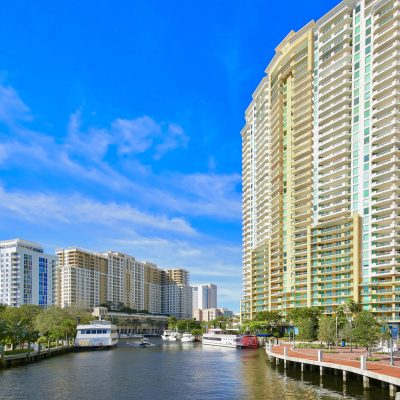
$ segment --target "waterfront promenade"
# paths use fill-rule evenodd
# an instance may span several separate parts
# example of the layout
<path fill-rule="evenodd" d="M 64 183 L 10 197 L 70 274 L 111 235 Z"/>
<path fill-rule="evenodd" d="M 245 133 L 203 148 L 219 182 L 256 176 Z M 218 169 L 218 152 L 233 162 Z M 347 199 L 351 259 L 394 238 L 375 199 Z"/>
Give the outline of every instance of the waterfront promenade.
<path fill-rule="evenodd" d="M 56 347 L 50 348 L 45 348 L 34 350 L 33 348 L 30 352 L 26 352 L 10 355 L 0 354 L 0 368 L 5 367 L 10 367 L 14 366 L 33 362 L 41 360 L 47 358 L 55 356 L 61 355 L 74 350 L 74 346 L 61 345 Z"/>
<path fill-rule="evenodd" d="M 325 352 L 315 349 L 293 349 L 290 345 L 286 344 L 275 345 L 267 344 L 266 348 L 266 352 L 272 362 L 274 358 L 278 364 L 282 359 L 286 368 L 286 363 L 290 362 L 296 365 L 300 365 L 303 372 L 306 365 L 313 367 L 319 367 L 321 377 L 326 371 L 331 370 L 336 374 L 341 370 L 343 374 L 343 380 L 346 381 L 348 373 L 357 375 L 362 377 L 364 387 L 369 387 L 369 380 L 372 379 L 389 385 L 391 395 L 394 396 L 397 394 L 396 399 L 400 399 L 400 393 L 396 392 L 400 389 L 400 366 L 391 366 L 387 355 L 377 355 L 378 361 L 367 361 L 365 350 L 354 350 L 351 353 L 349 349 L 335 349 L 336 353 Z"/>

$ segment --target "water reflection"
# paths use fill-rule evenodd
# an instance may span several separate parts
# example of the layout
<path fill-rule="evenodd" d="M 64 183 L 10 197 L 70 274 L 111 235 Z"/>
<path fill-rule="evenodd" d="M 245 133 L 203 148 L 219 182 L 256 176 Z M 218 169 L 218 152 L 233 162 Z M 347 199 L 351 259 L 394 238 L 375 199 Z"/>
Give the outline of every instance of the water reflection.
<path fill-rule="evenodd" d="M 163 343 L 157 339 L 150 339 L 157 346 L 146 348 L 133 347 L 129 341 L 121 342 L 117 349 L 109 351 L 75 353 L 29 365 L 7 370 L 0 370 L 0 400 L 34 399 L 69 400 L 73 399 L 98 400 L 119 398 L 123 399 L 170 400 L 210 400 L 214 399 L 245 400 L 326 400 L 347 398 L 356 399 L 374 399 L 387 397 L 387 392 L 373 388 L 364 393 L 361 382 L 349 381 L 344 389 L 340 376 L 326 375 L 321 380 L 318 373 L 311 373 L 307 369 L 302 375 L 299 369 L 270 366 L 262 350 L 240 350 L 207 346 L 195 343 Z"/>

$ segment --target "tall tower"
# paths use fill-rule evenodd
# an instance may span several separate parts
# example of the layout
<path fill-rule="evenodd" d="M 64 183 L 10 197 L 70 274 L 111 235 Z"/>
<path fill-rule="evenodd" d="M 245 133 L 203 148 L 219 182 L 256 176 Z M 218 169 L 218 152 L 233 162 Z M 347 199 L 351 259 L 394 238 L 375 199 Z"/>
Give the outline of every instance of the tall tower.
<path fill-rule="evenodd" d="M 243 175 L 243 297 L 241 310 L 242 318 L 249 319 L 260 310 L 278 310 L 284 313 L 292 307 L 319 306 L 328 314 L 338 305 L 349 299 L 362 302 L 364 308 L 393 324 L 400 323 L 400 280 L 399 175 L 400 149 L 398 87 L 400 73 L 398 47 L 400 40 L 399 16 L 400 4 L 399 0 L 344 0 L 317 21 L 308 24 L 298 32 L 290 32 L 277 49 L 245 115 L 246 124 L 242 131 Z"/>

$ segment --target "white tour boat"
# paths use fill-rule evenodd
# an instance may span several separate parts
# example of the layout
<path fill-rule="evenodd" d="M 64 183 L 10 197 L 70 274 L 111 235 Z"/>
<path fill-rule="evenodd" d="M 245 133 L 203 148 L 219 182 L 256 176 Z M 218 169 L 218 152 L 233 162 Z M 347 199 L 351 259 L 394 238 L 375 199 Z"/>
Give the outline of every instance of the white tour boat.
<path fill-rule="evenodd" d="M 195 336 L 190 333 L 183 333 L 180 339 L 182 343 L 183 342 L 195 342 L 196 339 Z"/>
<path fill-rule="evenodd" d="M 222 329 L 216 328 L 214 329 L 210 329 L 207 333 L 203 334 L 202 339 L 202 344 L 227 347 L 231 347 L 235 348 L 242 347 L 241 342 L 241 335 L 238 334 L 224 333 Z"/>
<path fill-rule="evenodd" d="M 221 329 L 210 329 L 207 333 L 202 335 L 202 343 L 204 344 L 218 346 L 240 348 L 256 348 L 259 346 L 257 337 L 254 335 L 245 335 L 230 333 L 229 331 L 225 332 Z"/>
<path fill-rule="evenodd" d="M 172 331 L 168 330 L 165 330 L 161 336 L 163 340 L 168 341 L 175 341 L 179 340 L 179 333 L 177 332 Z"/>
<path fill-rule="evenodd" d="M 75 348 L 107 348 L 111 347 L 116 346 L 118 342 L 118 338 L 117 327 L 108 321 L 98 320 L 96 321 L 91 321 L 90 324 L 80 325 L 77 326 L 77 335 L 75 341 Z"/>

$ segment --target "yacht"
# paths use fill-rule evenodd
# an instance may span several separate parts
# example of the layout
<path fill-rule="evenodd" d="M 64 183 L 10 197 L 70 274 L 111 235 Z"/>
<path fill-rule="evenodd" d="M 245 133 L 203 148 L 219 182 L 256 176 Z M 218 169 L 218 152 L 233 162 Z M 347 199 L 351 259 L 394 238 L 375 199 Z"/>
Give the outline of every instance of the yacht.
<path fill-rule="evenodd" d="M 117 327 L 114 325 L 112 325 L 109 321 L 98 320 L 92 321 L 88 324 L 82 324 L 77 325 L 77 333 L 75 341 L 75 348 L 91 348 L 96 349 L 105 348 L 109 348 L 117 345 L 118 339 Z"/>
<path fill-rule="evenodd" d="M 182 343 L 183 342 L 195 342 L 196 339 L 195 336 L 190 333 L 183 333 L 180 339 Z"/>
<path fill-rule="evenodd" d="M 241 348 L 247 348 L 251 347 L 253 348 L 258 347 L 257 337 L 252 335 L 242 335 L 235 333 L 225 332 L 221 329 L 210 329 L 207 333 L 202 335 L 202 343 L 206 345 L 210 345 L 226 347 Z"/>
<path fill-rule="evenodd" d="M 179 333 L 177 332 L 172 331 L 168 330 L 165 330 L 161 336 L 163 340 L 168 341 L 175 341 L 179 340 Z"/>

